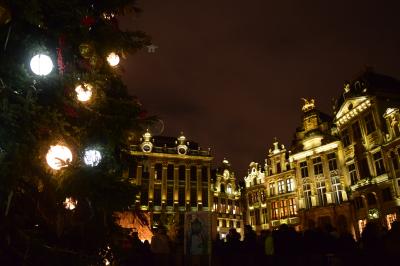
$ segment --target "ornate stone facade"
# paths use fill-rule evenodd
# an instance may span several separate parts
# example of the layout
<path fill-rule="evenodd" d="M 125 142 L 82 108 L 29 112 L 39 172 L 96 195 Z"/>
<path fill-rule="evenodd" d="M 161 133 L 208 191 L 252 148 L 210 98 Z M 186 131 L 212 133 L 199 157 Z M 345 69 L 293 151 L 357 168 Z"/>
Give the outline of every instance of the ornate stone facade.
<path fill-rule="evenodd" d="M 296 129 L 295 138 L 289 152 L 275 141 L 263 169 L 256 163 L 251 163 L 249 172 L 245 179 L 246 186 L 247 222 L 257 230 L 273 228 L 282 223 L 296 224 L 303 230 L 313 226 L 323 226 L 330 224 L 338 229 L 352 232 L 358 238 L 367 222 L 376 222 L 389 228 L 391 223 L 400 218 L 400 81 L 368 70 L 350 82 L 346 83 L 342 94 L 335 104 L 334 118 L 315 109 L 315 101 L 304 99 L 302 125 Z M 287 189 L 289 180 L 294 177 L 294 192 Z M 284 202 L 293 198 L 296 209 Z M 286 206 L 290 207 L 285 211 Z"/>
<path fill-rule="evenodd" d="M 241 191 L 239 187 L 234 173 L 228 160 L 224 159 L 221 166 L 216 169 L 214 178 L 215 182 L 212 186 L 213 198 L 213 205 L 212 210 L 216 213 L 217 221 L 217 230 L 222 238 L 224 239 L 230 228 L 235 228 L 243 237 L 243 221 L 242 212 Z"/>
<path fill-rule="evenodd" d="M 140 187 L 140 192 L 137 197 L 136 202 L 137 206 L 141 209 L 149 212 L 151 225 L 156 226 L 161 223 L 164 224 L 178 224 L 182 222 L 184 212 L 189 211 L 210 211 L 212 206 L 210 190 L 211 186 L 210 179 L 212 158 L 210 154 L 210 150 L 203 151 L 196 143 L 187 141 L 185 136 L 182 133 L 177 139 L 169 137 L 152 137 L 150 132 L 146 132 L 138 144 L 132 145 L 129 150 L 129 154 L 131 157 L 130 164 L 125 174 L 132 182 Z"/>
<path fill-rule="evenodd" d="M 289 156 L 289 152 L 285 149 L 284 145 L 279 145 L 278 141 L 273 142 L 273 148 L 269 149 L 268 157 L 262 171 L 258 164 L 253 162 L 250 165 L 249 174 L 245 177 L 246 191 L 246 200 L 248 208 L 247 215 L 247 220 L 257 232 L 263 229 L 271 229 L 276 228 L 282 224 L 289 224 L 297 226 L 299 222 L 298 215 L 298 200 L 296 196 L 296 187 L 295 172 L 288 160 Z"/>
<path fill-rule="evenodd" d="M 400 104 L 400 82 L 390 77 L 374 73 L 370 69 L 350 82 L 346 83 L 343 93 L 336 104 L 334 122 L 341 137 L 346 171 L 350 187 L 349 191 L 354 207 L 354 219 L 357 236 L 361 233 L 367 221 L 375 221 L 390 228 L 392 220 L 399 220 L 400 192 L 399 188 L 400 178 L 399 160 L 400 150 L 399 110 Z"/>

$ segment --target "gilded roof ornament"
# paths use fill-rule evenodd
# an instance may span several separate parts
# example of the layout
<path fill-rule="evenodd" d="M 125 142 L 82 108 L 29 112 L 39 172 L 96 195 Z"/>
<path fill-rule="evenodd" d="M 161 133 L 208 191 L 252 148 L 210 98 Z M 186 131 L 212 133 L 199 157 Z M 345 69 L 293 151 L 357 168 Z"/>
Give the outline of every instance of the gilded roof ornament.
<path fill-rule="evenodd" d="M 304 102 L 304 104 L 302 108 L 302 111 L 305 112 L 309 111 L 313 109 L 315 109 L 315 100 L 313 99 L 307 100 L 309 99 L 301 98 Z"/>

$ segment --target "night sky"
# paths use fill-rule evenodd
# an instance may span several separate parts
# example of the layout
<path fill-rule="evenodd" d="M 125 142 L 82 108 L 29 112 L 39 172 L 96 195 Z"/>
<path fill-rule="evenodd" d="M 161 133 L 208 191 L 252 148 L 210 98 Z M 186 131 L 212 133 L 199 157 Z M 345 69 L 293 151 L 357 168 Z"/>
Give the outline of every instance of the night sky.
<path fill-rule="evenodd" d="M 130 57 L 122 64 L 125 70 L 124 79 L 133 94 L 139 98 L 150 114 L 158 115 L 165 123 L 164 135 L 177 136 L 182 130 L 186 137 L 199 143 L 202 148 L 211 148 L 217 164 L 225 157 L 231 162 L 237 176 L 242 177 L 247 173 L 248 166 L 251 161 L 263 162 L 275 136 L 286 145 L 290 145 L 296 128 L 300 123 L 302 102 L 300 98 L 315 98 L 317 107 L 328 114 L 332 114 L 332 98 L 342 93 L 344 81 L 352 79 L 367 66 L 372 66 L 377 72 L 400 78 L 400 0 L 338 0 L 334 1 L 322 0 L 250 0 L 246 1 L 228 0 L 140 0 L 139 5 L 144 11 L 137 17 L 124 18 L 123 25 L 131 29 L 140 29 L 152 36 L 154 44 L 159 47 L 154 54 L 144 50 Z"/>

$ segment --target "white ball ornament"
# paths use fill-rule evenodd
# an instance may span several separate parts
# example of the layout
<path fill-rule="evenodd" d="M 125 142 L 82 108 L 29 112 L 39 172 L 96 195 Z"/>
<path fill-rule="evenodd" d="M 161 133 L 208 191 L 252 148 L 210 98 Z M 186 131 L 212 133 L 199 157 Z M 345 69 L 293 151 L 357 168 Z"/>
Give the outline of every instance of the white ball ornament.
<path fill-rule="evenodd" d="M 81 84 L 76 87 L 75 90 L 77 94 L 77 99 L 82 102 L 86 102 L 90 100 L 92 96 L 92 94 L 93 86 L 87 83 L 83 83 L 85 84 Z"/>
<path fill-rule="evenodd" d="M 108 55 L 107 60 L 110 66 L 114 67 L 118 65 L 120 61 L 120 59 L 118 55 L 116 53 L 112 52 Z"/>
<path fill-rule="evenodd" d="M 102 158 L 101 154 L 98 150 L 90 149 L 91 150 L 86 150 L 84 156 L 84 161 L 86 165 L 91 166 L 93 167 L 98 165 L 100 162 Z"/>
<path fill-rule="evenodd" d="M 53 63 L 51 59 L 48 55 L 42 54 L 38 54 L 34 56 L 33 56 L 30 62 L 30 66 L 33 73 L 40 76 L 45 76 L 49 74 L 52 71 L 53 67 Z"/>
<path fill-rule="evenodd" d="M 56 170 L 60 170 L 60 169 L 68 166 L 72 160 L 72 153 L 68 147 L 60 145 L 56 145 L 54 146 L 50 146 L 50 148 L 46 156 L 46 160 L 48 165 L 53 169 Z"/>

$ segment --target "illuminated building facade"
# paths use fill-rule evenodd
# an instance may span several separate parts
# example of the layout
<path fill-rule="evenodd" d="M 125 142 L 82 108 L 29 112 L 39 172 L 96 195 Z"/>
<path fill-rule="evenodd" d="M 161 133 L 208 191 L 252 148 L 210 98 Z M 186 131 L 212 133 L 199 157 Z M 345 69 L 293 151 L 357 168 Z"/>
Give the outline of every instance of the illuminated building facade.
<path fill-rule="evenodd" d="M 269 149 L 268 157 L 263 170 L 257 163 L 251 162 L 248 174 L 245 178 L 246 192 L 246 202 L 248 207 L 247 214 L 247 222 L 258 232 L 264 229 L 271 229 L 276 228 L 281 224 L 288 224 L 296 226 L 299 224 L 298 212 L 297 211 L 298 201 L 296 195 L 296 187 L 295 172 L 292 168 L 289 162 L 289 152 L 285 149 L 284 145 L 279 145 L 278 141 L 274 141 L 272 149 Z"/>
<path fill-rule="evenodd" d="M 235 228 L 243 237 L 243 219 L 242 214 L 241 191 L 239 187 L 234 173 L 228 160 L 224 159 L 221 166 L 216 169 L 214 178 L 214 182 L 212 186 L 213 196 L 213 212 L 216 213 L 217 223 L 217 230 L 222 238 L 224 239 L 230 228 Z"/>
<path fill-rule="evenodd" d="M 344 152 L 345 167 L 349 180 L 351 197 L 354 203 L 355 213 L 356 234 L 360 235 L 367 221 L 376 221 L 390 228 L 391 221 L 399 220 L 400 192 L 399 188 L 400 182 L 400 169 L 399 165 L 400 147 L 400 116 L 399 112 L 400 102 L 400 82 L 390 77 L 374 73 L 369 69 L 356 79 L 346 84 L 342 95 L 336 104 L 334 121 L 340 134 Z"/>
<path fill-rule="evenodd" d="M 203 151 L 195 142 L 188 142 L 183 134 L 176 139 L 169 137 L 154 137 L 147 131 L 143 136 L 139 143 L 130 147 L 129 154 L 133 157 L 125 174 L 132 182 L 140 187 L 140 193 L 138 193 L 136 203 L 141 209 L 147 211 L 150 215 L 150 222 L 152 226 L 156 226 L 161 223 L 165 225 L 182 224 L 185 211 L 210 211 L 211 201 L 210 188 L 210 173 L 212 157 L 209 150 Z"/>
<path fill-rule="evenodd" d="M 305 103 L 302 108 L 303 113 L 302 120 L 302 125 L 297 129 L 293 143 L 291 155 L 289 159 L 295 169 L 299 214 L 302 229 L 307 229 L 312 226 L 323 227 L 329 224 L 341 230 L 345 230 L 354 233 L 352 213 L 352 207 L 347 194 L 346 190 L 350 185 L 348 181 L 342 145 L 336 130 L 332 123 L 332 118 L 316 109 L 314 100 L 310 100 L 303 99 Z"/>
<path fill-rule="evenodd" d="M 289 152 L 275 141 L 263 169 L 256 163 L 251 163 L 249 172 L 245 179 L 246 186 L 247 220 L 257 231 L 268 228 L 273 228 L 282 223 L 299 225 L 298 229 L 305 230 L 312 226 L 321 227 L 329 224 L 340 230 L 346 230 L 359 237 L 367 222 L 376 222 L 389 228 L 392 222 L 400 218 L 400 81 L 368 70 L 357 78 L 345 85 L 343 93 L 334 106 L 334 117 L 330 117 L 316 109 L 314 100 L 304 100 L 302 122 L 301 126 L 297 128 L 294 141 Z M 293 189 L 289 180 L 294 176 Z M 290 199 L 294 199 L 292 204 L 295 208 L 290 207 Z"/>

